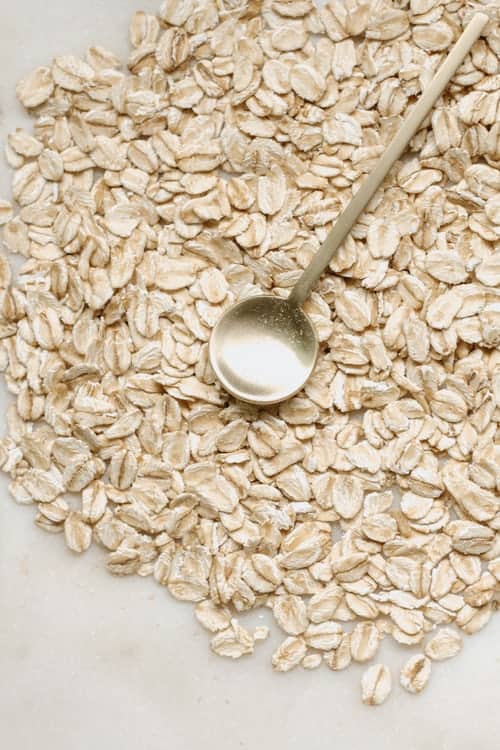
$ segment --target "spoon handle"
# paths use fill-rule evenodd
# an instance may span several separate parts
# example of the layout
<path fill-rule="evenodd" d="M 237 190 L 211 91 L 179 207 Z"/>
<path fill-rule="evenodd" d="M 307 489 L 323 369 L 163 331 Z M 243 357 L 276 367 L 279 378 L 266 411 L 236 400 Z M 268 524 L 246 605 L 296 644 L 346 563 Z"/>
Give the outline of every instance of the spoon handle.
<path fill-rule="evenodd" d="M 401 155 L 419 127 L 481 33 L 489 19 L 485 13 L 476 13 L 457 41 L 434 77 L 404 120 L 395 136 L 377 162 L 373 170 L 367 177 L 350 202 L 337 219 L 335 224 L 309 265 L 303 272 L 290 294 L 289 301 L 300 306 L 308 296 L 311 290 L 327 267 L 334 253 L 345 238 L 395 162 Z"/>

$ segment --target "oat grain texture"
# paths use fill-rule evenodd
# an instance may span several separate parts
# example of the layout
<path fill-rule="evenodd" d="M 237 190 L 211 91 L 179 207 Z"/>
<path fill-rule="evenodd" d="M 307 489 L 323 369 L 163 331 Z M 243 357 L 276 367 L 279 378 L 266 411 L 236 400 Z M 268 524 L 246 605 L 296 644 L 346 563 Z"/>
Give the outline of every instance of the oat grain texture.
<path fill-rule="evenodd" d="M 18 82 L 17 96 L 34 117 L 32 133 L 19 128 L 7 138 L 6 155 L 12 170 L 13 204 L 0 200 L 3 253 L 0 257 L 0 368 L 15 401 L 7 412 L 8 435 L 0 441 L 0 465 L 10 475 L 13 500 L 34 507 L 39 528 L 63 534 L 70 551 L 82 553 L 94 542 L 105 549 L 111 574 L 150 576 L 179 600 L 190 601 L 217 654 L 235 659 L 251 653 L 268 632 L 263 626 L 251 632 L 239 621 L 247 610 L 267 605 L 285 636 L 271 660 L 276 671 L 326 666 L 336 671 L 373 658 L 386 635 L 422 650 L 403 666 L 400 682 L 409 693 L 421 692 L 438 662 L 460 652 L 463 638 L 487 625 L 499 598 L 500 370 L 500 36 L 498 8 L 488 4 L 491 22 L 412 142 L 408 157 L 396 165 L 305 306 L 319 333 L 321 352 L 316 372 L 299 395 L 278 407 L 259 409 L 231 400 L 216 383 L 206 355 L 210 331 L 228 304 L 265 289 L 286 295 L 436 69 L 479 2 L 331 2 L 317 10 L 311 0 L 165 0 L 156 16 L 137 11 L 130 23 L 131 53 L 125 64 L 102 47 L 89 48 L 84 59 L 59 55 Z M 386 701 L 392 686 L 388 667 L 375 663 L 362 677 L 362 700 L 371 706 Z M 21 255 L 21 266 L 14 278 L 7 253 Z"/>

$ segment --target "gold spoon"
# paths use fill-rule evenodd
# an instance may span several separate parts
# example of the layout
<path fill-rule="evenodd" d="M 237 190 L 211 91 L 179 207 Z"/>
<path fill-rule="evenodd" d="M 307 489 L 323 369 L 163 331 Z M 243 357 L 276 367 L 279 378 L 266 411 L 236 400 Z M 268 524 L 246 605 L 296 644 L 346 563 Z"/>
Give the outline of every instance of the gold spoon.
<path fill-rule="evenodd" d="M 399 158 L 489 20 L 487 14 L 477 13 L 473 17 L 423 94 L 404 120 L 395 136 L 353 198 L 340 215 L 331 231 L 309 265 L 304 271 L 286 299 L 267 294 L 249 297 L 229 307 L 213 329 L 209 344 L 209 357 L 214 372 L 226 390 L 241 401 L 265 405 L 281 402 L 297 393 L 307 381 L 314 369 L 318 353 L 318 339 L 311 321 L 301 306 L 328 265 L 337 249 L 345 238 L 395 162 Z"/>

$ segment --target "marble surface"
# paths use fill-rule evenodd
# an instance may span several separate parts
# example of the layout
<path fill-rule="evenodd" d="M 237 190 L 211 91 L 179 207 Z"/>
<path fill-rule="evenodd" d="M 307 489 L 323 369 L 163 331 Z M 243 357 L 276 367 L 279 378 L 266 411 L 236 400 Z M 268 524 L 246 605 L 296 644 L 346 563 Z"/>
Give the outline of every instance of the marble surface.
<path fill-rule="evenodd" d="M 500 616 L 476 637 L 467 638 L 462 655 L 451 662 L 436 665 L 427 690 L 418 698 L 404 694 L 397 685 L 387 704 L 375 709 L 363 707 L 359 699 L 360 666 L 343 673 L 296 671 L 287 675 L 273 675 L 269 663 L 275 639 L 262 644 L 252 659 L 230 662 L 211 655 L 207 636 L 193 619 L 190 606 L 175 602 L 151 580 L 114 578 L 103 570 L 103 553 L 95 549 L 78 558 L 66 549 L 62 538 L 46 534 L 32 524 L 33 509 L 16 506 L 7 495 L 7 483 L 2 476 L 0 500 L 0 746 L 9 750 L 77 750 L 119 748 L 123 750 L 196 750 L 199 746 L 211 750 L 275 750 L 325 750 L 333 746 L 347 750 L 489 750 L 499 745 L 500 725 L 498 670 L 500 665 Z M 26 120 L 13 95 L 16 80 L 34 67 L 46 63 L 53 54 L 82 53 L 90 43 L 98 43 L 124 54 L 129 16 L 136 7 L 154 11 L 160 0 L 65 0 L 4 2 L 0 18 L 0 138 Z M 408 652 L 384 642 L 379 657 L 396 668 L 402 664 Z M 8 168 L 0 163 L 0 195 L 8 195 Z M 266 613 L 251 617 L 252 623 L 266 622 Z M 8 399 L 3 387 L 0 414 Z"/>

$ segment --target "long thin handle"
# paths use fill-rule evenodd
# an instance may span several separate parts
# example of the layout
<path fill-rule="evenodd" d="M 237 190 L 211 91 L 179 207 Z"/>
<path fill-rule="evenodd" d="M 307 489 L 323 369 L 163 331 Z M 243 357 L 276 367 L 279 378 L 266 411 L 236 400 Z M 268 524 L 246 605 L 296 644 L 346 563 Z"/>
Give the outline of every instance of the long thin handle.
<path fill-rule="evenodd" d="M 301 305 L 308 296 L 312 288 L 328 265 L 334 253 L 345 238 L 397 159 L 399 158 L 425 118 L 489 20 L 485 13 L 476 13 L 457 41 L 434 77 L 420 98 L 404 120 L 392 141 L 380 157 L 376 165 L 340 216 L 308 267 L 304 271 L 288 297 L 293 304 Z"/>

